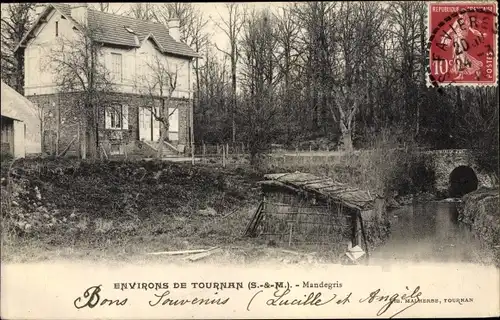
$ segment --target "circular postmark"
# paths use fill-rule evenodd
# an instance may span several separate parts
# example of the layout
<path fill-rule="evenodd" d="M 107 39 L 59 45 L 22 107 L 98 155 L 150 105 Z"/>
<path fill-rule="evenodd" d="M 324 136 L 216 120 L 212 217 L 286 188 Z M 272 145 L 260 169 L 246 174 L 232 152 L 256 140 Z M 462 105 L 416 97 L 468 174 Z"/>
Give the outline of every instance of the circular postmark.
<path fill-rule="evenodd" d="M 427 70 L 428 78 L 428 84 L 438 88 L 441 84 L 454 85 L 496 85 L 497 77 L 497 36 L 498 32 L 497 25 L 497 8 L 496 3 L 480 3 L 476 2 L 468 3 L 457 2 L 457 3 L 430 3 L 428 20 L 430 35 L 427 46 L 428 56 Z"/>

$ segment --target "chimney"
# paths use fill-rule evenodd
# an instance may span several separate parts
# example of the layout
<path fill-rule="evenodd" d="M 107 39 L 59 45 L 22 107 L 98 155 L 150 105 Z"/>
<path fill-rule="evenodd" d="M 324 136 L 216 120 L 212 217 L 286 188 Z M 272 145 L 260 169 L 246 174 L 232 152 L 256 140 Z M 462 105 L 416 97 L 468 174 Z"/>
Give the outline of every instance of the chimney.
<path fill-rule="evenodd" d="M 36 18 L 38 18 L 42 12 L 43 12 L 45 8 L 45 4 L 41 3 L 37 3 L 39 4 L 36 4 L 35 9 Z"/>
<path fill-rule="evenodd" d="M 79 23 L 85 26 L 87 25 L 87 17 L 88 13 L 87 9 L 88 9 L 87 3 L 70 3 L 71 13 L 71 17 L 74 19 Z"/>
<path fill-rule="evenodd" d="M 179 42 L 180 40 L 180 20 L 177 18 L 171 18 L 168 22 L 168 28 L 169 34 L 175 41 Z"/>

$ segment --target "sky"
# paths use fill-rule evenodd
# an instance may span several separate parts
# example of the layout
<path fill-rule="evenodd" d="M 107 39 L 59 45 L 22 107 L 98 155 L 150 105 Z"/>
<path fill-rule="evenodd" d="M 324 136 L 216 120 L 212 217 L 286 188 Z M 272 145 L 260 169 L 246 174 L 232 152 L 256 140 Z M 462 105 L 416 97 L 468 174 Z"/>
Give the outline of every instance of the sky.
<path fill-rule="evenodd" d="M 221 18 L 225 20 L 228 18 L 228 13 L 225 7 L 225 2 L 207 2 L 205 3 L 194 3 L 192 4 L 200 10 L 209 21 L 207 25 L 207 31 L 212 34 L 211 41 L 217 43 L 218 47 L 223 49 L 227 49 L 229 45 L 227 37 L 222 30 L 217 27 L 216 23 L 221 22 Z M 289 2 L 239 2 L 251 9 L 253 8 L 258 9 L 266 9 L 274 10 L 282 6 L 291 3 Z M 110 3 L 110 12 L 122 13 L 127 11 L 130 7 L 131 3 Z"/>

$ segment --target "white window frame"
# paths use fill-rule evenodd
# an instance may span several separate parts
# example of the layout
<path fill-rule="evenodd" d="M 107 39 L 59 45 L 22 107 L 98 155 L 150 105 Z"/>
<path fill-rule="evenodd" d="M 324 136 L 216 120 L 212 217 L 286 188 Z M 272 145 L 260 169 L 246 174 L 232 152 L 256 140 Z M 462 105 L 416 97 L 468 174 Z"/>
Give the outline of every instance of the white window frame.
<path fill-rule="evenodd" d="M 105 129 L 114 130 L 128 130 L 128 106 L 121 104 L 116 104 L 112 106 L 105 109 Z M 121 119 L 119 118 L 121 114 Z"/>

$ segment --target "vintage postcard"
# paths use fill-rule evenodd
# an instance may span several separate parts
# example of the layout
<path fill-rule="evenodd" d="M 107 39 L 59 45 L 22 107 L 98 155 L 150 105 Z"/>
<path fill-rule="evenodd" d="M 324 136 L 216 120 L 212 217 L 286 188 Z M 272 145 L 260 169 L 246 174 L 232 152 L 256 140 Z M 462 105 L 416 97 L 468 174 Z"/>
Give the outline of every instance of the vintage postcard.
<path fill-rule="evenodd" d="M 211 319 L 500 317 L 500 272 L 498 30 L 498 3 L 489 1 L 335 1 L 321 2 L 104 3 L 1 3 L 1 319 Z"/>

